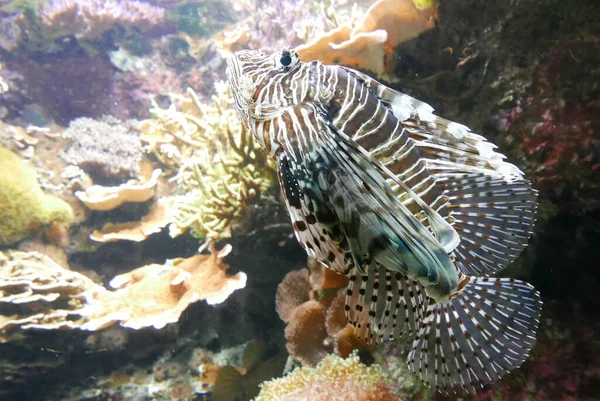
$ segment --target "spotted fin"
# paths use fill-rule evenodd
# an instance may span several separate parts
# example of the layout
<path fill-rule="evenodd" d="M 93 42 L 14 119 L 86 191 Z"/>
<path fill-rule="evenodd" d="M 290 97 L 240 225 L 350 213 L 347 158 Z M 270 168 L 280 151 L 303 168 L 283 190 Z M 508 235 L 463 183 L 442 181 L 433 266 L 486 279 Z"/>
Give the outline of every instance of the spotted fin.
<path fill-rule="evenodd" d="M 517 367 L 526 360 L 535 340 L 535 334 L 538 326 L 542 303 L 539 293 L 530 284 L 513 279 L 468 277 L 466 285 L 456 297 L 443 304 L 433 303 L 428 306 L 426 315 L 408 357 L 409 368 L 420 376 L 425 383 L 443 392 L 455 391 L 457 387 L 472 391 L 498 379 L 508 371 Z"/>
<path fill-rule="evenodd" d="M 310 200 L 307 201 L 303 193 L 303 189 L 294 174 L 290 161 L 286 155 L 282 153 L 278 162 L 278 168 L 280 184 L 283 192 L 287 208 L 289 212 L 295 234 L 300 244 L 306 251 L 308 255 L 323 263 L 329 268 L 339 273 L 346 274 L 347 267 L 344 261 L 344 251 L 340 249 L 339 245 L 331 239 L 330 235 L 317 221 L 313 204 Z"/>
<path fill-rule="evenodd" d="M 365 339 L 369 342 L 378 342 L 404 336 L 415 336 L 425 312 L 427 296 L 423 287 L 417 282 L 410 279 L 405 275 L 391 272 L 376 263 L 372 263 L 367 270 L 367 275 L 359 276 L 354 268 L 349 274 L 350 280 L 346 292 L 345 308 L 348 321 L 354 325 L 357 337 Z"/>
<path fill-rule="evenodd" d="M 401 272 L 411 277 L 437 281 L 440 275 L 455 268 L 449 260 L 447 252 L 433 236 L 397 198 L 395 194 L 367 153 L 328 121 L 325 113 L 317 107 L 301 106 L 293 115 L 302 117 L 306 132 L 300 138 L 289 135 L 279 159 L 280 176 L 292 218 L 307 223 L 309 227 L 314 226 L 314 230 L 297 230 L 300 240 L 306 244 L 309 254 L 327 265 L 327 257 L 330 247 L 318 250 L 319 246 L 310 247 L 308 240 L 316 238 L 320 240 L 321 232 L 330 235 L 327 244 L 334 244 L 339 252 L 351 256 L 352 262 L 360 274 L 364 274 L 366 266 L 373 260 L 394 272 Z M 336 254 L 336 266 L 347 264 L 347 260 L 339 261 Z M 454 231 L 439 215 L 440 221 Z M 334 268 L 337 272 L 347 273 L 342 269 Z"/>

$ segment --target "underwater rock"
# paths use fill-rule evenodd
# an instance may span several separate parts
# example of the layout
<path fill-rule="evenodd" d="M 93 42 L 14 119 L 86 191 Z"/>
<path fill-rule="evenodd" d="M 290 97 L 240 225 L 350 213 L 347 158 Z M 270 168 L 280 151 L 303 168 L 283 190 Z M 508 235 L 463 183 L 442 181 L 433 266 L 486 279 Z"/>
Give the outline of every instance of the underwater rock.
<path fill-rule="evenodd" d="M 68 203 L 58 198 L 43 192 L 37 180 L 35 168 L 21 159 L 17 155 L 5 148 L 0 146 L 0 189 L 0 246 L 13 244 L 25 238 L 35 231 L 46 227 L 55 222 L 69 223 L 73 218 L 73 212 Z"/>
<path fill-rule="evenodd" d="M 111 105 L 110 95 L 114 77 L 114 68 L 107 57 L 100 55 L 89 56 L 73 55 L 64 55 L 60 56 L 46 55 L 37 59 L 26 58 L 17 54 L 14 59 L 7 60 L 7 67 L 12 70 L 17 71 L 23 76 L 24 80 L 23 86 L 29 98 L 34 99 L 36 103 L 44 107 L 59 124 L 66 125 L 72 120 L 79 117 L 87 117 L 98 118 L 109 113 Z"/>

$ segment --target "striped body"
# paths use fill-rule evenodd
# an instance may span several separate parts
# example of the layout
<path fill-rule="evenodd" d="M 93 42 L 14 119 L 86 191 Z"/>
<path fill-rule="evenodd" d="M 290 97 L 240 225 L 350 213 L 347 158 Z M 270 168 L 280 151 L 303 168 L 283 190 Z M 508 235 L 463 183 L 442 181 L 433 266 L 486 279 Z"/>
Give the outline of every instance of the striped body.
<path fill-rule="evenodd" d="M 262 61 L 254 61 L 251 69 L 244 71 L 244 76 L 249 77 L 256 83 L 252 99 L 257 117 L 247 120 L 257 140 L 276 161 L 282 153 L 293 163 L 316 158 L 324 140 L 320 126 L 324 118 L 330 120 L 333 126 L 347 135 L 359 145 L 368 148 L 378 145 L 371 153 L 396 173 L 396 177 L 412 188 L 427 203 L 442 209 L 445 203 L 414 143 L 392 113 L 363 82 L 360 78 L 344 69 L 315 62 L 298 64 L 298 68 L 292 71 L 281 72 L 268 67 L 272 66 L 272 57 L 263 57 Z M 415 261 L 409 251 L 407 256 L 413 263 L 403 263 L 403 269 L 388 268 L 397 270 L 424 284 L 440 287 L 440 297 L 449 297 L 457 288 L 459 279 L 457 270 L 450 260 L 449 255 L 424 231 L 427 224 L 425 214 L 411 196 L 392 180 L 378 176 L 378 181 L 387 182 L 393 192 L 394 202 L 400 201 L 407 211 L 406 219 L 418 219 L 419 223 L 411 222 L 419 233 L 419 237 L 429 240 L 429 252 L 423 251 L 422 261 Z M 351 265 L 347 237 L 334 235 L 336 231 L 353 231 L 347 227 L 353 222 L 347 222 L 346 227 L 329 229 L 328 233 L 337 247 L 337 254 L 343 254 L 344 268 L 333 268 L 347 274 Z M 373 231 L 361 240 L 366 243 L 360 249 L 373 248 L 372 242 L 378 240 L 379 232 Z M 311 256 L 316 245 L 314 241 L 301 241 Z M 330 185 L 331 198 L 337 198 L 339 187 Z M 320 167 L 311 167 L 313 177 L 319 177 Z M 333 161 L 328 160 L 320 166 L 331 168 Z M 352 207 L 364 213 L 355 202 Z M 331 266 L 327 257 L 323 262 Z M 324 207 L 314 212 L 323 212 Z"/>
<path fill-rule="evenodd" d="M 228 75 L 239 114 L 268 154 L 278 162 L 280 181 L 297 238 L 310 256 L 351 280 L 346 294 L 346 312 L 358 335 L 377 340 L 416 334 L 408 364 L 425 382 L 445 392 L 458 386 L 469 389 L 495 380 L 506 371 L 522 363 L 533 343 L 541 302 L 538 294 L 529 284 L 514 280 L 480 278 L 472 274 L 488 275 L 506 266 L 526 246 L 536 207 L 536 194 L 518 169 L 493 150 L 494 146 L 462 125 L 434 116 L 431 106 L 389 88 L 356 71 L 337 66 L 327 66 L 317 62 L 302 63 L 295 52 L 287 50 L 271 55 L 250 51 L 237 52 L 228 62 Z"/>

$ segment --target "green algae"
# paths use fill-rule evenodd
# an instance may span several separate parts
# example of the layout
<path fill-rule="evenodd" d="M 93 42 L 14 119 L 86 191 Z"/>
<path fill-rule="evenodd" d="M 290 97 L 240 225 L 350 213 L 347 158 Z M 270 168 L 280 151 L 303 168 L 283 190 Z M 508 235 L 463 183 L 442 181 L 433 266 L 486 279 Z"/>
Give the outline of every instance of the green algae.
<path fill-rule="evenodd" d="M 45 227 L 54 222 L 70 222 L 73 218 L 73 212 L 68 203 L 54 196 L 44 193 L 40 187 L 36 177 L 36 172 L 34 168 L 14 153 L 0 146 L 0 246 L 13 244 L 27 237 L 35 231 Z"/>

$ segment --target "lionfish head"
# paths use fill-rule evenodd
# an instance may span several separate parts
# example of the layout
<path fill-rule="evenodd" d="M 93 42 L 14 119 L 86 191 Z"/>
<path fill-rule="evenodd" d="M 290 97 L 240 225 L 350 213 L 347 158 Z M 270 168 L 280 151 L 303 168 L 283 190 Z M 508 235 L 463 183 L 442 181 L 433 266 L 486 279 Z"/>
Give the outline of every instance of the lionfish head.
<path fill-rule="evenodd" d="M 281 74 L 286 74 L 298 67 L 300 60 L 298 55 L 293 49 L 287 49 L 270 54 L 265 54 L 260 51 L 246 50 L 238 51 L 227 59 L 227 69 L 226 71 L 236 105 L 242 121 L 247 121 L 251 110 L 254 104 L 255 94 L 259 88 L 270 83 L 279 82 L 275 78 Z"/>

